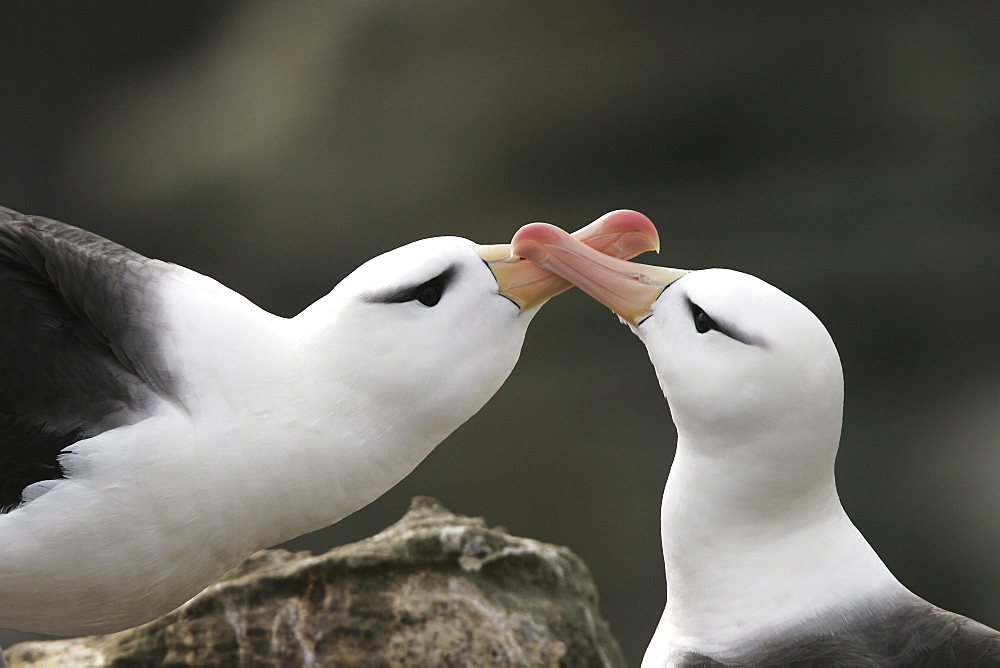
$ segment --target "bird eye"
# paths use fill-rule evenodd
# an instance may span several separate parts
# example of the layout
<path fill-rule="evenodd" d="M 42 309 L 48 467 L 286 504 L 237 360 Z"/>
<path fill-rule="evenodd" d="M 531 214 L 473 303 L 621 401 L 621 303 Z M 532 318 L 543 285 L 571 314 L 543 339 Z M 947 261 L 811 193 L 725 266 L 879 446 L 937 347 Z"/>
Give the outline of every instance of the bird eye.
<path fill-rule="evenodd" d="M 417 287 L 414 295 L 414 299 L 425 306 L 431 307 L 436 305 L 440 300 L 443 293 L 443 287 L 437 279 L 434 279 Z"/>
<path fill-rule="evenodd" d="M 456 267 L 449 267 L 439 275 L 421 284 L 406 286 L 393 291 L 370 294 L 363 298 L 370 303 L 399 304 L 416 301 L 425 306 L 431 307 L 437 305 L 441 299 L 444 292 L 454 279 L 456 274 Z"/>
<path fill-rule="evenodd" d="M 692 305 L 692 311 L 695 327 L 697 332 L 702 334 L 716 328 L 714 321 L 699 307 Z"/>

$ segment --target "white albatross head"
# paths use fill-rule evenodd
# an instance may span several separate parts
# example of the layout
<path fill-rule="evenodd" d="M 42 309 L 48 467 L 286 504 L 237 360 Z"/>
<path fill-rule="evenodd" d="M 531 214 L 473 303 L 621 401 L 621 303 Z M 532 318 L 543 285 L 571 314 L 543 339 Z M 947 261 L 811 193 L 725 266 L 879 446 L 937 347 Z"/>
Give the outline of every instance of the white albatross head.
<path fill-rule="evenodd" d="M 629 262 L 595 253 L 556 227 L 540 222 L 523 227 L 513 239 L 514 252 L 573 282 L 616 313 L 645 344 L 678 430 L 679 440 L 708 455 L 734 457 L 746 454 L 763 476 L 760 493 L 772 494 L 774 486 L 801 485 L 803 476 L 811 480 L 831 473 L 839 439 L 843 398 L 843 380 L 839 355 L 825 327 L 805 306 L 769 284 L 753 276 L 726 269 L 687 271 Z M 740 453 L 753 443 L 755 451 Z"/>
<path fill-rule="evenodd" d="M 839 439 L 843 394 L 843 380 L 839 355 L 825 327 L 804 305 L 759 278 L 727 269 L 679 270 L 624 261 L 594 253 L 561 230 L 550 225 L 537 223 L 523 227 L 513 239 L 514 252 L 573 282 L 616 313 L 645 344 L 682 440 L 689 440 L 703 448 L 722 451 L 745 446 L 760 436 L 763 442 L 773 441 L 765 435 L 808 431 L 811 443 L 826 442 L 827 448 L 796 447 L 797 440 L 777 439 L 787 448 L 770 453 L 779 458 L 787 476 L 790 463 L 801 457 L 831 467 Z"/>
<path fill-rule="evenodd" d="M 533 264 L 511 254 L 510 244 L 480 245 L 459 237 L 438 237 L 413 242 L 367 261 L 339 283 L 331 293 L 296 317 L 320 346 L 331 344 L 326 356 L 342 382 L 361 394 L 371 393 L 374 404 L 405 415 L 406 428 L 440 438 L 481 408 L 503 383 L 517 361 L 527 326 L 542 304 L 572 285 Z M 613 211 L 575 233 L 575 238 L 597 251 L 627 258 L 658 247 L 657 231 L 646 217 L 633 211 Z M 385 415 L 389 421 L 400 415 Z"/>

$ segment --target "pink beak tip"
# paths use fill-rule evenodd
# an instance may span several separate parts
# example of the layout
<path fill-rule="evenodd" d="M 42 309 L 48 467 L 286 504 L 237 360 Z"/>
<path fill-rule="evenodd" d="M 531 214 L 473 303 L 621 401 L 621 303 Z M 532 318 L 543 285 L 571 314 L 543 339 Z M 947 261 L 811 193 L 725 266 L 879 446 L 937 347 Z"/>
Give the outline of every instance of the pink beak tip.
<path fill-rule="evenodd" d="M 637 233 L 646 235 L 654 239 L 658 239 L 658 233 L 652 221 L 642 213 L 631 210 L 623 209 L 610 212 L 601 217 L 602 228 L 608 233 Z"/>
<path fill-rule="evenodd" d="M 523 226 L 515 234 L 511 242 L 513 254 L 532 260 L 542 259 L 548 253 L 543 246 L 562 243 L 571 236 L 561 229 L 548 223 L 535 222 Z"/>

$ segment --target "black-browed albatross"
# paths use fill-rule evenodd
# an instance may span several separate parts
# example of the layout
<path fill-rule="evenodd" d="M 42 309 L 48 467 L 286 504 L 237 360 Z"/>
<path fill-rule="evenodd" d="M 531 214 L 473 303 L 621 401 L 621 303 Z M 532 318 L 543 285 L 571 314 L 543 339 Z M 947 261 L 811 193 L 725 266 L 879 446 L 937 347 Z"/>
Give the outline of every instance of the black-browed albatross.
<path fill-rule="evenodd" d="M 274 316 L 214 280 L 183 267 L 148 258 L 88 232 L 51 220 L 0 208 L 0 506 L 0 627 L 62 635 L 101 633 L 128 628 L 172 610 L 254 551 L 331 524 L 377 498 L 411 471 L 440 441 L 477 411 L 503 383 L 518 358 L 526 328 L 540 305 L 570 284 L 510 255 L 510 245 L 480 246 L 459 237 L 424 238 L 363 263 L 324 297 L 291 319 Z M 658 246 L 653 225 L 641 214 L 619 210 L 577 232 L 582 240 L 603 251 L 629 257 Z"/>
<path fill-rule="evenodd" d="M 684 271 L 605 258 L 548 224 L 532 224 L 521 229 L 512 240 L 514 252 L 576 284 L 618 314 L 646 346 L 678 431 L 677 448 L 662 500 L 661 529 L 667 584 L 667 605 L 643 660 L 644 668 L 667 666 L 751 665 L 844 666 L 1000 666 L 1000 632 L 924 601 L 898 582 L 848 518 L 838 498 L 833 474 L 842 421 L 843 379 L 839 355 L 825 327 L 804 305 L 758 278 L 727 269 Z"/>

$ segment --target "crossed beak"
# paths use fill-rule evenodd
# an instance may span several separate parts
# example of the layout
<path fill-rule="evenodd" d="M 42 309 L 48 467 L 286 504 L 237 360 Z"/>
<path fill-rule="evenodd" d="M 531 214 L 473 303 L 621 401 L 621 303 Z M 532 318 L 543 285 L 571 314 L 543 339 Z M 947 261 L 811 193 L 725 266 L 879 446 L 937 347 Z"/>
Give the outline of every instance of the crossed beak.
<path fill-rule="evenodd" d="M 532 223 L 521 228 L 511 242 L 513 253 L 576 285 L 616 313 L 629 324 L 637 326 L 652 314 L 653 303 L 668 285 L 688 272 L 684 270 L 646 265 L 626 261 L 623 255 L 617 257 L 598 251 L 560 229 L 546 223 Z"/>
<path fill-rule="evenodd" d="M 569 288 L 575 281 L 568 275 L 560 274 L 548 266 L 518 252 L 513 241 L 511 244 L 477 245 L 474 250 L 485 261 L 497 280 L 500 294 L 517 304 L 522 312 L 532 309 Z M 539 226 L 557 230 L 573 243 L 600 257 L 615 259 L 627 264 L 626 260 L 649 250 L 659 251 L 659 239 L 655 228 L 649 219 L 636 211 L 620 210 L 606 214 L 592 223 L 570 235 L 552 226 L 541 223 L 533 223 L 522 228 L 515 236 L 515 241 L 525 230 Z"/>

